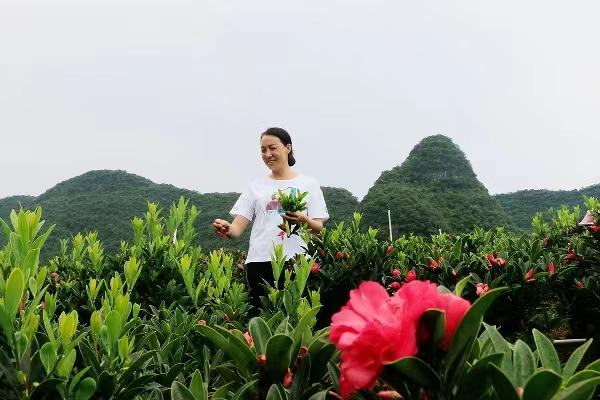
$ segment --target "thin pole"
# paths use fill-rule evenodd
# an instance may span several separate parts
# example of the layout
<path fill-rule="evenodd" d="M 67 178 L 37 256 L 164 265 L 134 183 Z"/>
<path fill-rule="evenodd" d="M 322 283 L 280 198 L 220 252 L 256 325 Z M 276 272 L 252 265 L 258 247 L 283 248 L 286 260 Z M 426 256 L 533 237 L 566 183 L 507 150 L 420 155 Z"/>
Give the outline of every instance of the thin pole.
<path fill-rule="evenodd" d="M 389 232 L 390 242 L 392 242 L 393 241 L 392 234 L 391 214 L 391 213 L 389 209 L 388 210 L 388 216 Z"/>

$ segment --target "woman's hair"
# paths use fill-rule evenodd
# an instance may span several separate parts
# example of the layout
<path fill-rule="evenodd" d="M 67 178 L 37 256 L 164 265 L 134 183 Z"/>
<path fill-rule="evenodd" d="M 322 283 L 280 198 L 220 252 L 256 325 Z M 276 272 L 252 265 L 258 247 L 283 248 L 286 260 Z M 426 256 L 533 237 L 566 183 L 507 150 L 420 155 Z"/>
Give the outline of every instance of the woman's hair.
<path fill-rule="evenodd" d="M 266 135 L 277 137 L 284 145 L 292 145 L 292 141 L 290 136 L 288 132 L 281 128 L 276 127 L 272 127 L 267 129 L 266 131 L 261 134 L 261 138 Z M 288 165 L 291 166 L 295 165 L 296 162 L 292 147 L 292 149 L 288 156 Z"/>

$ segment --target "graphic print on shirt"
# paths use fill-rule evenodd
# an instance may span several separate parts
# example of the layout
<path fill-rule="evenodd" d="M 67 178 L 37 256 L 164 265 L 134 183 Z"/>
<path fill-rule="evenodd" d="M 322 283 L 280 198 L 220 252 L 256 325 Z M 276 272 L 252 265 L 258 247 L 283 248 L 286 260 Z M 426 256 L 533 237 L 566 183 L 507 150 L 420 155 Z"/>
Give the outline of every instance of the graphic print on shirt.
<path fill-rule="evenodd" d="M 277 191 L 271 195 L 270 199 L 267 203 L 265 209 L 265 214 L 280 215 L 286 213 L 283 209 L 279 200 L 279 192 Z M 300 191 L 294 187 L 288 187 L 280 192 L 292 195 L 297 195 Z"/>

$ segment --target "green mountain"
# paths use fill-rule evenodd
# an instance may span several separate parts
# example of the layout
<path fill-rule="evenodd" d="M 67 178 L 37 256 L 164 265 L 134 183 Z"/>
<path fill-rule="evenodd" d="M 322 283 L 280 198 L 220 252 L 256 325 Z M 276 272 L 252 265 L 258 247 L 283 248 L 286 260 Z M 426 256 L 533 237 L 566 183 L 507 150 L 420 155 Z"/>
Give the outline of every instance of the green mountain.
<path fill-rule="evenodd" d="M 571 207 L 579 205 L 582 211 L 585 211 L 584 196 L 590 196 L 600 198 L 600 184 L 596 184 L 579 190 L 564 191 L 536 190 L 523 190 L 511 193 L 495 195 L 495 197 L 498 202 L 512 219 L 517 227 L 524 230 L 529 230 L 531 227 L 531 221 L 534 215 L 538 212 L 542 212 L 550 208 L 556 209 L 564 205 Z"/>
<path fill-rule="evenodd" d="M 391 210 L 392 224 L 392 232 L 396 238 L 399 234 L 410 233 L 427 235 L 438 232 L 438 229 L 452 233 L 466 232 L 477 226 L 488 228 L 499 226 L 512 227 L 512 222 L 508 216 L 478 179 L 465 155 L 451 139 L 442 135 L 426 137 L 412 149 L 408 157 L 402 164 L 388 171 L 384 171 L 361 202 L 361 208 L 365 224 L 381 228 L 381 232 L 387 235 L 388 229 L 387 209 Z"/>
<path fill-rule="evenodd" d="M 45 249 L 45 254 L 55 254 L 59 248 L 59 239 L 69 237 L 77 233 L 95 230 L 108 251 L 117 250 L 121 240 L 132 241 L 131 219 L 135 216 L 144 216 L 149 201 L 157 203 L 166 215 L 168 208 L 182 196 L 187 199 L 201 211 L 197 221 L 198 243 L 208 250 L 221 247 L 225 244 L 230 247 L 243 249 L 247 247 L 248 231 L 242 240 L 225 242 L 213 234 L 211 223 L 216 217 L 229 218 L 228 213 L 238 197 L 240 193 L 200 193 L 166 184 L 157 184 L 145 178 L 122 171 L 101 170 L 88 172 L 82 175 L 60 183 L 37 197 L 25 196 L 16 196 L 0 199 L 0 218 L 7 221 L 11 209 L 42 207 L 47 226 L 56 224 L 55 230 L 51 236 Z M 323 191 L 328 205 L 333 223 L 350 218 L 359 205 L 356 198 L 345 189 L 331 188 L 324 187 Z M 0 243 L 5 242 L 0 230 Z"/>

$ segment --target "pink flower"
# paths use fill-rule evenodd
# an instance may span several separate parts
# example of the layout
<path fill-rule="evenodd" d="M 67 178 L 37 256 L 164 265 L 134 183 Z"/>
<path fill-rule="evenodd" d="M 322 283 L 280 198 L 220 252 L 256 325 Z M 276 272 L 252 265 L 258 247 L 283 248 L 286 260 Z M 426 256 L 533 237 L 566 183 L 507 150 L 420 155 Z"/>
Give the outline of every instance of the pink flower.
<path fill-rule="evenodd" d="M 529 283 L 535 281 L 535 273 L 533 269 L 529 269 L 526 273 L 524 279 Z"/>
<path fill-rule="evenodd" d="M 553 262 L 551 261 L 548 265 L 548 269 L 549 275 L 553 275 L 555 272 L 555 266 Z"/>
<path fill-rule="evenodd" d="M 252 336 L 250 335 L 248 331 L 247 331 L 243 334 L 249 347 L 253 347 L 254 345 Z"/>
<path fill-rule="evenodd" d="M 284 231 L 280 231 L 277 236 L 278 236 L 282 239 L 280 240 L 284 240 L 285 234 L 285 232 Z"/>
<path fill-rule="evenodd" d="M 320 264 L 318 263 L 314 263 L 311 268 L 310 271 L 311 274 L 317 274 L 319 272 L 320 268 Z"/>
<path fill-rule="evenodd" d="M 381 391 L 377 393 L 377 396 L 382 399 L 393 400 L 399 399 L 403 399 L 403 398 L 398 392 L 391 390 L 384 390 L 386 391 Z"/>
<path fill-rule="evenodd" d="M 408 272 L 406 277 L 406 281 L 409 282 L 413 281 L 417 279 L 417 275 L 415 270 L 413 269 Z"/>
<path fill-rule="evenodd" d="M 589 228 L 593 233 L 597 233 L 600 232 L 600 226 L 596 225 L 593 225 L 589 226 Z"/>
<path fill-rule="evenodd" d="M 471 304 L 466 300 L 449 293 L 439 293 L 437 285 L 428 281 L 412 281 L 404 285 L 394 296 L 392 300 L 393 304 L 398 299 L 403 299 L 408 305 L 408 316 L 414 325 L 416 331 L 421 315 L 428 309 L 438 309 L 444 312 L 446 322 L 444 335 L 438 346 L 444 350 L 447 351 L 450 346 L 454 332 L 465 314 L 468 310 Z M 428 340 L 429 332 L 420 332 L 420 341 Z"/>
<path fill-rule="evenodd" d="M 42 301 L 39 303 L 39 307 L 43 310 L 45 309 L 45 303 L 46 302 Z"/>
<path fill-rule="evenodd" d="M 404 300 L 398 299 L 393 305 L 384 287 L 375 282 L 362 282 L 358 288 L 351 291 L 348 303 L 337 313 L 332 318 L 329 338 L 341 352 L 341 367 L 340 388 L 342 396 L 346 396 L 350 393 L 362 389 L 372 388 L 383 367 L 384 363 L 393 361 L 404 356 L 417 354 L 415 325 L 411 323 L 403 323 L 407 315 L 408 308 Z"/>
<path fill-rule="evenodd" d="M 398 278 L 400 275 L 400 270 L 396 268 L 393 268 L 391 272 L 392 272 L 392 275 L 396 278 Z"/>
<path fill-rule="evenodd" d="M 396 291 L 400 289 L 401 288 L 401 284 L 399 282 L 395 281 L 390 284 L 390 288 Z"/>
<path fill-rule="evenodd" d="M 388 245 L 386 249 L 386 255 L 389 256 L 391 255 L 393 251 L 393 247 L 392 245 Z"/>
<path fill-rule="evenodd" d="M 580 280 L 576 280 L 575 283 L 575 284 L 578 289 L 582 289 L 585 288 L 585 284 Z"/>
<path fill-rule="evenodd" d="M 489 287 L 487 284 L 483 283 L 478 283 L 476 286 L 476 295 L 480 297 L 484 295 L 489 291 Z"/>
<path fill-rule="evenodd" d="M 492 267 L 495 266 L 502 267 L 506 266 L 506 260 L 502 258 L 497 258 L 492 254 L 487 254 L 486 257 Z"/>

